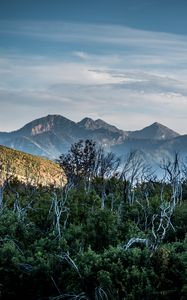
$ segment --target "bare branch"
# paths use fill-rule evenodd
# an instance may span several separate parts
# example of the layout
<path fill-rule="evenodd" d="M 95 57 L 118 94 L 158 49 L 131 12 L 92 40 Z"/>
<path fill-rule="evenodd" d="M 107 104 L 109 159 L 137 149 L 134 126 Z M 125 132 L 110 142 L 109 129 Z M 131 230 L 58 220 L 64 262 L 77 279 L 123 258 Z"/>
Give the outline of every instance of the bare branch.
<path fill-rule="evenodd" d="M 149 242 L 148 239 L 138 238 L 139 237 L 134 237 L 130 239 L 127 244 L 126 244 L 122 247 L 126 250 L 128 250 L 132 245 L 137 244 L 142 244 L 146 246 L 147 247 L 149 246 Z"/>

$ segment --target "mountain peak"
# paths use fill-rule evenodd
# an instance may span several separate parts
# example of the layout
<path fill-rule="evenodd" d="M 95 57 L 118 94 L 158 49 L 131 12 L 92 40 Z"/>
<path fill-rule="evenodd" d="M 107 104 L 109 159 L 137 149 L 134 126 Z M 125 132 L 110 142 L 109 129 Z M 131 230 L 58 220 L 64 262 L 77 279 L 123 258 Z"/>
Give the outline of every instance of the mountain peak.
<path fill-rule="evenodd" d="M 101 119 L 97 119 L 95 122 L 95 124 L 96 124 L 98 128 L 103 128 L 108 130 L 114 133 L 118 133 L 123 131 L 119 129 L 116 127 L 117 126 L 111 125 L 110 124 L 106 122 Z"/>
<path fill-rule="evenodd" d="M 146 127 L 152 127 L 150 126 L 154 127 L 159 127 L 166 128 L 170 129 L 168 127 L 158 122 L 155 122 L 150 125 Z"/>
<path fill-rule="evenodd" d="M 154 122 L 154 123 L 149 126 L 164 126 L 162 124 L 158 122 Z"/>
<path fill-rule="evenodd" d="M 96 121 L 95 119 L 95 123 L 99 126 L 107 126 L 105 125 L 109 126 L 107 125 L 112 126 L 106 122 L 105 121 L 101 119 L 97 119 Z"/>
<path fill-rule="evenodd" d="M 81 127 L 85 127 L 83 128 L 88 129 L 93 131 L 94 130 L 101 129 L 105 129 L 111 132 L 119 132 L 120 130 L 114 126 L 109 124 L 101 119 L 98 119 L 94 121 L 93 119 L 89 118 L 85 118 L 83 119 L 79 122 L 77 124 Z"/>
<path fill-rule="evenodd" d="M 80 122 L 76 123 L 81 127 L 85 127 L 83 128 L 88 129 L 94 130 L 95 128 L 95 121 L 92 119 L 88 117 L 83 118 Z"/>
<path fill-rule="evenodd" d="M 75 124 L 74 122 L 60 115 L 56 114 L 52 115 L 48 115 L 44 117 L 42 117 L 28 123 L 23 127 L 16 132 L 18 133 L 19 135 L 21 131 L 23 135 L 28 136 L 33 136 L 46 132 L 51 132 L 60 130 L 60 128 L 70 127 L 70 126 Z"/>
<path fill-rule="evenodd" d="M 130 136 L 134 138 L 149 139 L 163 140 L 167 140 L 178 136 L 180 135 L 176 132 L 161 124 L 157 122 L 154 122 L 154 123 L 140 130 L 136 130 L 138 131 L 131 132 Z"/>

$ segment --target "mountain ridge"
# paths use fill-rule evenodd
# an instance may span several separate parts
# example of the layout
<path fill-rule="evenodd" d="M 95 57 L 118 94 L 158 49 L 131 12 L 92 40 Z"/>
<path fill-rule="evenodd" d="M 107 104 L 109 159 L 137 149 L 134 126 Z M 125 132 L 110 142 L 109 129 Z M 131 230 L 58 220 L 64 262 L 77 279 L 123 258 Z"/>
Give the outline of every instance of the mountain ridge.
<path fill-rule="evenodd" d="M 67 152 L 72 144 L 81 139 L 91 139 L 95 141 L 106 149 L 106 151 L 112 151 L 121 156 L 130 151 L 137 150 L 154 157 L 154 153 L 165 152 L 169 155 L 177 149 L 182 149 L 182 153 L 186 151 L 182 144 L 186 145 L 187 136 L 178 140 L 176 139 L 183 136 L 158 122 L 151 123 L 151 125 L 147 126 L 142 129 L 133 131 L 126 131 L 118 128 L 100 119 L 94 120 L 88 117 L 84 118 L 78 122 L 75 122 L 67 118 L 60 115 L 47 115 L 46 117 L 42 117 L 28 123 L 19 129 L 8 133 L 4 132 L 0 132 L 0 144 L 9 147 L 29 153 L 54 159 L 58 158 L 61 154 Z"/>

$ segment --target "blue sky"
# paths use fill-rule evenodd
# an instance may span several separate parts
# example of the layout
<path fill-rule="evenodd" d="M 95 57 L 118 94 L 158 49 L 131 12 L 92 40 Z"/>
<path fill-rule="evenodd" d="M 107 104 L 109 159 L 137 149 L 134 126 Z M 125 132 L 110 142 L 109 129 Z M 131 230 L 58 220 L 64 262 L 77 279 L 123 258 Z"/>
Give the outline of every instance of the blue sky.
<path fill-rule="evenodd" d="M 50 114 L 60 114 L 77 121 L 86 116 L 94 118 L 100 118 L 125 130 L 132 130 L 146 126 L 157 121 L 182 133 L 187 133 L 187 124 L 186 120 L 187 104 L 187 0 L 181 0 L 97 0 L 93 1 L 85 0 L 31 0 L 0 0 L 0 102 L 1 106 L 0 117 L 0 131 L 15 129 L 36 118 Z"/>

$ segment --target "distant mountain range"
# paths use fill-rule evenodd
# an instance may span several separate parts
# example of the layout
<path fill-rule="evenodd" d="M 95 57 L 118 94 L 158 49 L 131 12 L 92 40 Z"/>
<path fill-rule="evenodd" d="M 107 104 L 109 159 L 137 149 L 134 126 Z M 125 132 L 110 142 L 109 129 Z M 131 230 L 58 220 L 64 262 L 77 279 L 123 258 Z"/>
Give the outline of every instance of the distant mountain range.
<path fill-rule="evenodd" d="M 162 158 L 167 156 L 171 157 L 174 152 L 178 152 L 184 158 L 187 154 L 187 135 L 181 135 L 163 125 L 156 122 L 149 126 L 137 131 L 125 131 L 107 123 L 100 119 L 96 120 L 92 120 L 91 118 L 85 118 L 77 123 L 70 120 L 60 115 L 49 115 L 30 122 L 20 129 L 12 132 L 0 132 L 0 144 L 32 154 L 46 157 L 52 159 L 58 158 L 61 153 L 67 152 L 71 145 L 73 143 L 81 139 L 90 139 L 94 140 L 108 151 L 112 151 L 121 157 L 131 151 L 140 151 L 148 161 L 160 162 Z"/>

